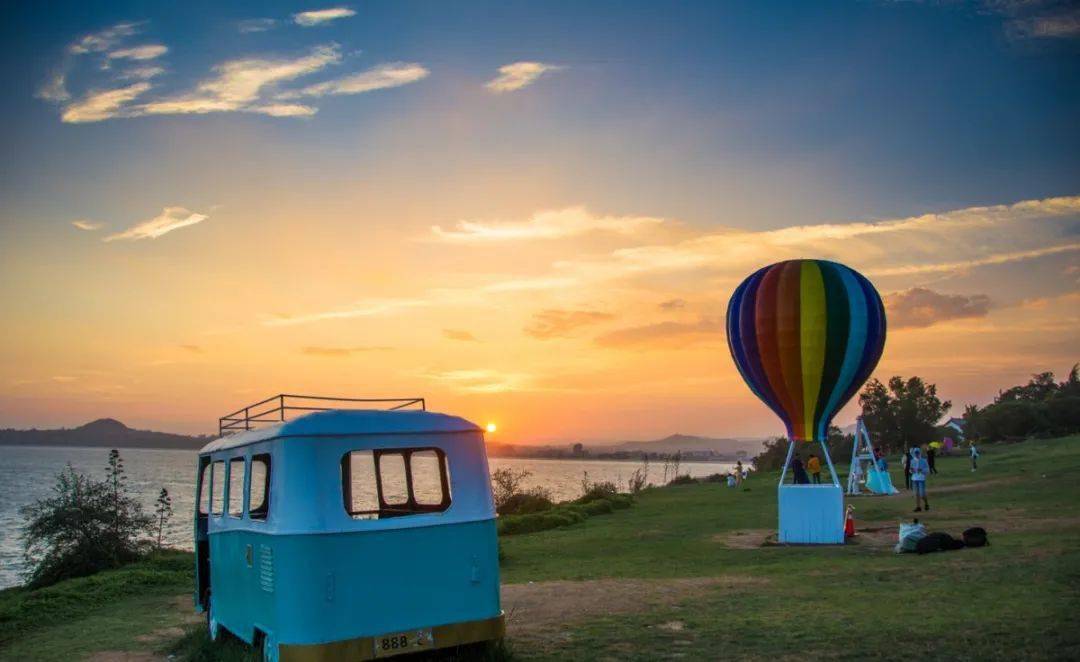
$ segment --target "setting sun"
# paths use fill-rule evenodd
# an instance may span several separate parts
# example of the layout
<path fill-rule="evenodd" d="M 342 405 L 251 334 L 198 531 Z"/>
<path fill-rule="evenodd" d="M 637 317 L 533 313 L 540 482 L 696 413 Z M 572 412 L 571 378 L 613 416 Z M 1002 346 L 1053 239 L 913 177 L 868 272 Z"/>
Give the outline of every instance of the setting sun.
<path fill-rule="evenodd" d="M 486 425 L 486 429 L 487 433 L 492 433 L 496 432 L 497 428 L 496 424 L 492 422 L 490 422 Z"/>

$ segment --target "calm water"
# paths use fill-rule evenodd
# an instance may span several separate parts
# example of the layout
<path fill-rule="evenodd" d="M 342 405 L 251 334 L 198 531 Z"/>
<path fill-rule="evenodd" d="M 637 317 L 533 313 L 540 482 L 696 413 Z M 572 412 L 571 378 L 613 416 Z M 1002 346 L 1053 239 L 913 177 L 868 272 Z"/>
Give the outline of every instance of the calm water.
<path fill-rule="evenodd" d="M 104 475 L 109 450 L 98 448 L 52 448 L 0 447 L 0 589 L 20 583 L 23 564 L 20 530 L 22 521 L 18 510 L 23 506 L 48 495 L 54 483 L 54 476 L 69 462 L 79 471 L 100 478 Z M 166 534 L 169 545 L 190 549 L 194 498 L 193 488 L 197 453 L 192 451 L 126 449 L 122 451 L 130 491 L 144 502 L 149 513 L 161 488 L 165 487 L 171 495 L 175 514 Z M 583 472 L 588 472 L 590 481 L 614 481 L 624 490 L 631 473 L 638 467 L 638 463 L 611 461 L 490 458 L 491 470 L 505 467 L 528 470 L 532 474 L 526 482 L 527 488 L 538 484 L 550 490 L 557 501 L 580 497 Z M 729 471 L 733 465 L 725 463 L 682 463 L 679 473 L 700 476 Z M 654 462 L 650 465 L 649 483 L 660 483 L 663 478 L 663 464 Z"/>

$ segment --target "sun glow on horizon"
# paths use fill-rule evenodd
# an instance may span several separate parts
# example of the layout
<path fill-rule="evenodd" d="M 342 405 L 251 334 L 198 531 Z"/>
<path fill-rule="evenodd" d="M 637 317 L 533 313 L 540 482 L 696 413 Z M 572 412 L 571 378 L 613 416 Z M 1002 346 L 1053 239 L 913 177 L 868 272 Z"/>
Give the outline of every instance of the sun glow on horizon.
<path fill-rule="evenodd" d="M 485 428 L 487 433 L 491 434 L 497 432 L 497 425 L 493 422 L 488 422 Z"/>

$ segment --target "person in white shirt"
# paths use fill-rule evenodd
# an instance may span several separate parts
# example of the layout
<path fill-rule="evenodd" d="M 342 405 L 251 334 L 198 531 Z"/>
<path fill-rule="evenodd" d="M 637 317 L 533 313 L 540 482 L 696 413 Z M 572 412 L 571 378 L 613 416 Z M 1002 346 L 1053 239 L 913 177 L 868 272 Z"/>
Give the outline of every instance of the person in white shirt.
<path fill-rule="evenodd" d="M 928 512 L 930 509 L 926 495 L 926 482 L 929 471 L 929 466 L 927 461 L 922 455 L 920 448 L 916 447 L 911 450 L 911 459 L 910 463 L 911 471 L 911 483 L 915 496 L 916 507 L 914 512 L 920 512 L 925 508 Z"/>
<path fill-rule="evenodd" d="M 977 462 L 979 454 L 975 445 L 972 441 L 969 445 L 969 449 L 971 462 L 971 471 L 974 472 L 977 470 Z"/>

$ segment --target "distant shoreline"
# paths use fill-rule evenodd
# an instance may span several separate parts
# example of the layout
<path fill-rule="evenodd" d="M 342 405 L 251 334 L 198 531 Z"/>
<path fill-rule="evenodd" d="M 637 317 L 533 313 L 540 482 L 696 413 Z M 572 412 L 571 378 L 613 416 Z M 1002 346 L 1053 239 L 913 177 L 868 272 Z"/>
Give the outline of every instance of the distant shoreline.
<path fill-rule="evenodd" d="M 185 451 L 197 453 L 202 447 L 175 447 L 103 444 L 56 444 L 12 443 L 0 441 L 0 448 L 42 449 L 53 450 L 76 449 L 108 449 L 162 451 Z M 564 457 L 552 457 L 541 455 L 524 455 L 488 454 L 488 458 L 505 459 L 566 461 L 574 462 L 581 461 L 614 462 L 637 464 L 642 462 L 641 458 L 592 457 L 591 456 L 581 457 L 568 456 Z M 717 457 L 715 458 L 680 458 L 680 464 L 690 463 L 697 464 L 733 464 L 740 461 L 748 465 L 753 458 L 735 458 Z M 663 464 L 666 460 L 656 457 L 649 457 L 649 463 Z"/>

